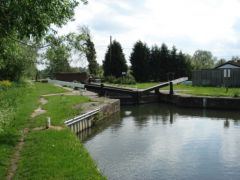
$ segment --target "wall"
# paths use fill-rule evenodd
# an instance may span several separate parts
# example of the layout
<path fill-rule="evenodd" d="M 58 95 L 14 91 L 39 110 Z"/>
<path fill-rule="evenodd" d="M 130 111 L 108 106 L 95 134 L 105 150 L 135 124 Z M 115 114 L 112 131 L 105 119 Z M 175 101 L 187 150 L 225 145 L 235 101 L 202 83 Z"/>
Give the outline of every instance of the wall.
<path fill-rule="evenodd" d="M 207 70 L 202 70 L 194 71 L 192 77 L 192 82 L 194 86 L 225 86 L 225 85 L 233 87 L 240 87 L 240 69 L 231 69 L 231 74 L 230 78 L 225 78 L 223 77 L 224 75 L 223 69 L 212 69 Z"/>
<path fill-rule="evenodd" d="M 71 82 L 76 81 L 82 83 L 87 83 L 89 78 L 90 77 L 86 74 L 88 73 L 57 73 L 55 74 L 56 80 L 65 81 Z"/>
<path fill-rule="evenodd" d="M 240 98 L 236 98 L 216 97 L 203 97 L 199 96 L 181 95 L 176 95 L 160 94 L 159 97 L 160 101 L 174 104 L 178 106 L 185 107 L 196 108 L 223 109 L 240 110 Z"/>

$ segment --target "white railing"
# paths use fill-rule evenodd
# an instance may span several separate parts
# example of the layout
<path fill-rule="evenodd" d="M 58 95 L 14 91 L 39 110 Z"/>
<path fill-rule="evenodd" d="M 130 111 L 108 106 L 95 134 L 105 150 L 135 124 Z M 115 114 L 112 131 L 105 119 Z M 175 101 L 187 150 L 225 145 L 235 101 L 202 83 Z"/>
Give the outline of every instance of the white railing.
<path fill-rule="evenodd" d="M 69 126 L 78 122 L 86 119 L 96 114 L 100 111 L 100 108 L 96 109 L 92 111 L 90 111 L 82 115 L 75 117 L 72 119 L 68 120 L 64 122 L 66 126 Z"/>
<path fill-rule="evenodd" d="M 85 85 L 80 83 L 70 82 L 63 81 L 55 80 L 48 79 L 48 83 L 57 84 L 63 86 L 72 87 L 73 88 L 77 88 L 84 89 L 85 87 Z"/>

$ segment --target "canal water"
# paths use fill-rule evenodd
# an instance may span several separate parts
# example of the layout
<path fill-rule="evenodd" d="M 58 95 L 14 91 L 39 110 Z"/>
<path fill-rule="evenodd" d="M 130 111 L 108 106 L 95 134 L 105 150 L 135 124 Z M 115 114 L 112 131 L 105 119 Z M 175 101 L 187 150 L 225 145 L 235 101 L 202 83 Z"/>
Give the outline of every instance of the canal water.
<path fill-rule="evenodd" d="M 240 113 L 236 111 L 219 111 L 195 109 L 178 108 L 174 106 L 163 104 L 154 104 L 149 105 L 122 107 L 121 113 L 110 118 L 93 128 L 78 135 L 96 162 L 99 168 L 107 178 L 115 180 L 120 179 L 124 180 L 133 179 L 159 179 L 168 180 L 172 179 L 195 180 L 226 180 L 230 179 L 235 180 L 240 180 Z"/>

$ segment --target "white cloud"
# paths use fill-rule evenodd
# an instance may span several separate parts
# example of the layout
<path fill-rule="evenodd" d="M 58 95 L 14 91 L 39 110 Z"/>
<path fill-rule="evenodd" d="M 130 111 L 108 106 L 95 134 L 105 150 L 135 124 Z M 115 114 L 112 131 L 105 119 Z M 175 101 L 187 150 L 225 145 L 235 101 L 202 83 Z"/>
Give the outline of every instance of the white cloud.
<path fill-rule="evenodd" d="M 141 40 L 147 42 L 149 46 L 156 44 L 161 45 L 164 41 L 170 48 L 173 44 L 184 52 L 191 53 L 198 49 L 204 49 L 212 51 L 214 55 L 220 58 L 223 57 L 229 58 L 235 55 L 240 55 L 239 51 L 240 47 L 240 31 L 239 27 L 240 13 L 240 0 L 234 0 L 167 0 L 169 1 L 161 0 L 123 0 L 119 1 L 115 0 L 90 0 L 87 6 L 80 5 L 76 10 L 75 21 L 70 23 L 59 31 L 65 33 L 71 31 L 76 31 L 79 25 L 86 25 L 90 28 L 97 51 L 98 58 L 98 62 L 102 62 L 109 40 L 110 34 L 122 44 L 124 51 L 128 58 L 130 52 L 133 45 L 137 40 Z"/>

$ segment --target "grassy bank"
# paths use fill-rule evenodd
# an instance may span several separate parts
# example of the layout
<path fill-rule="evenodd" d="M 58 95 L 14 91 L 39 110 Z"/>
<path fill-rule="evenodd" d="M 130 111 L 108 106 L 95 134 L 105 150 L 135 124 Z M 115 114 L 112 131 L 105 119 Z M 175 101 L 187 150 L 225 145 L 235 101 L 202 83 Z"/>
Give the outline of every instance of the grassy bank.
<path fill-rule="evenodd" d="M 119 87 L 135 88 L 138 89 L 144 89 L 160 84 L 157 82 L 147 82 L 145 83 L 128 84 L 105 84 L 108 85 Z"/>
<path fill-rule="evenodd" d="M 77 137 L 71 133 L 68 129 L 64 128 L 63 124 L 64 120 L 80 113 L 81 109 L 75 107 L 75 105 L 84 102 L 89 102 L 88 98 L 79 96 L 75 97 L 55 96 L 51 97 L 47 97 L 48 103 L 43 108 L 47 110 L 47 113 L 33 119 L 29 117 L 33 111 L 39 106 L 39 97 L 44 94 L 57 93 L 64 92 L 64 89 L 47 84 L 36 84 L 29 86 L 17 86 L 5 91 L 0 91 L 0 97 L 1 101 L 0 106 L 0 111 L 5 113 L 9 118 L 1 126 L 2 130 L 0 134 L 0 179 L 5 179 L 9 165 L 16 145 L 21 135 L 23 128 L 28 127 L 35 127 L 44 126 L 46 120 L 46 116 L 50 116 L 54 125 L 62 126 L 61 130 L 43 130 L 39 131 L 31 130 L 26 139 L 24 147 L 21 156 L 15 179 L 63 179 L 67 178 L 74 179 L 100 179 L 104 177 L 98 172 L 95 164 L 79 141 Z M 10 109 L 7 111 L 4 109 Z"/>
<path fill-rule="evenodd" d="M 174 90 L 180 92 L 178 93 L 189 94 L 199 96 L 208 96 L 225 97 L 240 97 L 240 88 L 229 88 L 227 92 L 225 87 L 203 87 L 188 85 L 178 84 L 180 85 L 174 85 Z M 164 89 L 169 89 L 169 87 L 165 87 Z"/>
<path fill-rule="evenodd" d="M 226 88 L 222 87 L 202 87 L 189 85 L 177 84 L 179 85 L 174 85 L 174 90 L 177 91 L 179 92 L 177 93 L 189 94 L 199 96 L 208 96 L 227 97 L 240 97 L 240 88 L 228 88 L 228 91 L 226 91 Z M 141 89 L 144 89 L 160 84 L 156 82 L 148 82 L 146 83 L 138 83 L 134 85 L 120 84 L 111 84 L 109 85 L 120 87 L 125 87 Z M 160 89 L 162 90 L 169 90 L 169 86 L 166 87 L 162 88 Z"/>

